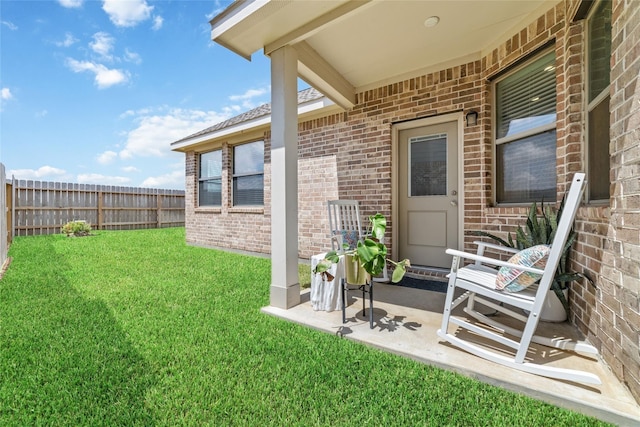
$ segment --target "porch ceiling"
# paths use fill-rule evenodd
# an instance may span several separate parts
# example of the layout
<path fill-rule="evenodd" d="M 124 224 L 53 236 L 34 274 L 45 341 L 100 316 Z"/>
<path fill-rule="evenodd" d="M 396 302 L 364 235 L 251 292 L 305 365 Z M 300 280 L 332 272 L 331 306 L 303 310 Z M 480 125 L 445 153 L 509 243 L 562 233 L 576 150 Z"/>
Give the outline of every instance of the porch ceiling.
<path fill-rule="evenodd" d="M 335 0 L 325 1 L 239 0 L 211 21 L 213 40 L 248 59 L 262 48 L 267 55 L 285 45 L 294 46 L 299 54 L 298 72 L 300 77 L 345 108 L 352 107 L 357 92 L 447 66 L 468 62 L 479 58 L 522 26 L 552 7 L 559 0 L 476 0 L 446 1 L 434 0 L 412 1 L 355 1 Z M 434 27 L 425 27 L 425 19 L 436 15 L 440 22 Z"/>

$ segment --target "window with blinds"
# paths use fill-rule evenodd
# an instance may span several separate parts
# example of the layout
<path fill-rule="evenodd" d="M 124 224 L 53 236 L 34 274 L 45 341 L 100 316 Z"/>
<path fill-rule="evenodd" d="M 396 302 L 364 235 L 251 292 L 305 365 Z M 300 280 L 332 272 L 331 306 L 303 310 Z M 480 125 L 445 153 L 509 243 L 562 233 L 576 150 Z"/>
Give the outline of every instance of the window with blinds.
<path fill-rule="evenodd" d="M 608 200 L 610 196 L 610 157 L 609 150 L 610 138 L 609 134 L 610 124 L 610 96 L 609 92 L 610 80 L 611 35 L 612 29 L 611 25 L 612 5 L 610 1 L 601 1 L 593 9 L 587 18 L 586 32 L 587 50 L 587 119 L 587 160 L 588 182 L 587 194 L 589 201 Z"/>
<path fill-rule="evenodd" d="M 495 82 L 495 105 L 496 129 L 495 136 L 496 158 L 496 203 L 521 203 L 544 200 L 555 200 L 556 192 L 556 96 L 555 55 L 552 50 L 538 56 L 518 69 Z"/>
<path fill-rule="evenodd" d="M 264 141 L 256 141 L 254 142 L 235 146 L 233 150 L 233 206 L 264 205 Z"/>
<path fill-rule="evenodd" d="M 221 206 L 222 182 L 222 149 L 200 154 L 198 197 L 198 206 Z"/>

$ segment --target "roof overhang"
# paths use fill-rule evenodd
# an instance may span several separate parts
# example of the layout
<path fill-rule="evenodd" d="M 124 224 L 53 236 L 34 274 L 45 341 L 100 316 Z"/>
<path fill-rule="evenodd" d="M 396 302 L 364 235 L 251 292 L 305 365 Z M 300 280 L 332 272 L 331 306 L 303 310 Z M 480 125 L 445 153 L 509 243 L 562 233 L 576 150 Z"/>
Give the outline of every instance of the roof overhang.
<path fill-rule="evenodd" d="M 196 135 L 190 138 L 186 138 L 171 144 L 172 151 L 184 152 L 205 150 L 225 142 L 235 143 L 236 142 L 245 142 L 249 139 L 262 137 L 271 124 L 271 114 L 264 115 L 229 126 L 217 130 Z M 329 99 L 324 97 L 298 104 L 298 115 L 299 121 L 303 121 L 326 115 L 340 110 L 339 106 Z"/>
<path fill-rule="evenodd" d="M 462 1 L 440 0 L 410 1 L 335 0 L 317 1 L 273 0 L 238 0 L 211 21 L 213 40 L 247 59 L 262 49 L 266 55 L 284 46 L 292 46 L 298 53 L 298 75 L 343 108 L 349 109 L 355 104 L 355 93 L 398 81 L 399 77 L 417 76 L 429 71 L 478 59 L 509 37 L 516 31 L 553 7 L 561 0 L 518 0 L 504 1 L 466 0 Z M 433 27 L 425 26 L 428 17 L 439 17 L 439 22 Z"/>

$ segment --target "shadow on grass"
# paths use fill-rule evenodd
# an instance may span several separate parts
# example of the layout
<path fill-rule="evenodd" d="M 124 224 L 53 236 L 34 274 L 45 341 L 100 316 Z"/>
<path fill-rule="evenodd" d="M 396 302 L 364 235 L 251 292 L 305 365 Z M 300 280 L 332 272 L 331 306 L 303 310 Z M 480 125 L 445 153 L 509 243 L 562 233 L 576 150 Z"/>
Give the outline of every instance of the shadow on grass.
<path fill-rule="evenodd" d="M 27 253 L 14 254 L 14 263 L 32 264 L 9 270 L 0 284 L 0 418 L 0 425 L 152 425 L 154 421 L 149 409 L 145 407 L 145 393 L 154 383 L 154 377 L 148 366 L 129 341 L 106 305 L 101 301 L 87 299 L 74 289 L 64 277 L 71 267 L 64 255 L 56 253 L 50 239 L 45 256 L 36 260 Z"/>

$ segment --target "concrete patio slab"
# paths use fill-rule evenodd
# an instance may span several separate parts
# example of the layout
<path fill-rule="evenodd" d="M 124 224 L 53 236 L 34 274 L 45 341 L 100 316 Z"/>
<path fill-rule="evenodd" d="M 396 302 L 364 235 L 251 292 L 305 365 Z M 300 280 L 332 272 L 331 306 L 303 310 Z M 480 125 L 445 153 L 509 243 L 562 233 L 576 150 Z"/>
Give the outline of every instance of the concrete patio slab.
<path fill-rule="evenodd" d="M 263 312 L 291 321 L 350 339 L 445 369 L 457 372 L 475 379 L 538 399 L 560 407 L 566 408 L 623 426 L 640 426 L 640 407 L 625 386 L 620 383 L 608 367 L 600 359 L 593 359 L 537 345 L 532 346 L 529 355 L 536 362 L 561 367 L 584 370 L 598 375 L 604 383 L 600 386 L 590 386 L 547 378 L 504 367 L 465 352 L 439 339 L 435 333 L 440 326 L 445 293 L 409 288 L 388 284 L 377 283 L 375 287 L 374 310 L 374 328 L 370 330 L 368 317 L 362 317 L 362 303 L 355 291 L 349 294 L 346 323 L 342 325 L 342 311 L 314 311 L 309 300 L 309 290 L 303 290 L 300 304 L 287 310 L 270 307 L 263 308 Z M 577 330 L 566 322 L 561 324 L 541 323 L 538 331 L 541 335 L 579 338 Z"/>

